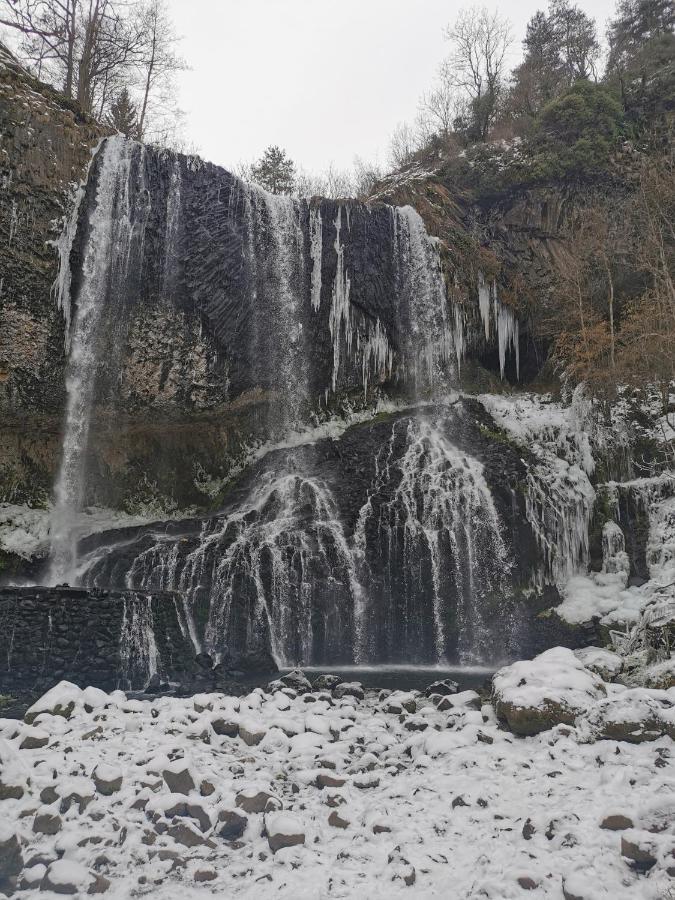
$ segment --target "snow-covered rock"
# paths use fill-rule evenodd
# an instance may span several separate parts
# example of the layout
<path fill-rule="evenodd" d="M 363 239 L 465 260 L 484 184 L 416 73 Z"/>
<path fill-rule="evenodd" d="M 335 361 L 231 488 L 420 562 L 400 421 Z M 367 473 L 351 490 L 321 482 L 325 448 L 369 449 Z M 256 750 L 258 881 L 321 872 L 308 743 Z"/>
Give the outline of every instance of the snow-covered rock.
<path fill-rule="evenodd" d="M 575 656 L 577 657 L 585 668 L 593 672 L 605 681 L 612 682 L 620 675 L 623 668 L 623 660 L 621 656 L 614 652 L 603 648 L 593 647 L 585 647 L 574 651 Z"/>
<path fill-rule="evenodd" d="M 605 688 L 601 679 L 586 668 L 570 649 L 556 647 L 541 654 L 530 661 L 519 661 L 499 670 L 493 678 L 493 698 L 496 712 L 499 718 L 506 720 L 511 730 L 520 735 L 533 735 L 559 724 L 573 724 L 576 717 L 605 695 Z"/>
<path fill-rule="evenodd" d="M 66 681 L 61 681 L 42 696 L 27 710 L 24 717 L 25 721 L 30 724 L 42 713 L 48 713 L 52 715 L 58 715 L 68 719 L 77 704 L 83 701 L 83 691 L 73 683 Z"/>

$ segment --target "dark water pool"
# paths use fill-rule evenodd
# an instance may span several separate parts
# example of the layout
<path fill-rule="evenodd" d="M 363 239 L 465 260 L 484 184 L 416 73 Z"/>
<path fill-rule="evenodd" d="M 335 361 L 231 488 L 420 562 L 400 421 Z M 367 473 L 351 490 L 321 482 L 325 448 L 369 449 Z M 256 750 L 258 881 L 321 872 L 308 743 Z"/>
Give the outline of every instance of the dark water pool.
<path fill-rule="evenodd" d="M 458 683 L 460 690 L 480 689 L 495 671 L 491 668 L 478 666 L 452 667 L 418 666 L 339 666 L 337 667 L 302 667 L 310 682 L 318 675 L 324 673 L 336 674 L 346 681 L 359 681 L 364 687 L 397 690 L 422 690 L 435 681 L 449 678 Z M 284 669 L 281 674 L 291 670 Z"/>

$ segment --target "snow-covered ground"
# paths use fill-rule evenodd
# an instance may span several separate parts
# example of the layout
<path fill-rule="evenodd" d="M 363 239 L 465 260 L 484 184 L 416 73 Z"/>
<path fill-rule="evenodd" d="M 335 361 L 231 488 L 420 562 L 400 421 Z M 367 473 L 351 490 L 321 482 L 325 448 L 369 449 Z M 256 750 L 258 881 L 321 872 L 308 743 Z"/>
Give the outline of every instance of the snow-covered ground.
<path fill-rule="evenodd" d="M 62 687 L 33 709 L 33 724 L 0 719 L 1 796 L 0 866 L 19 875 L 19 897 L 49 897 L 52 891 L 103 891 L 110 899 L 149 896 L 163 900 L 185 897 L 317 898 L 342 897 L 543 898 L 597 900 L 664 900 L 675 895 L 675 745 L 669 736 L 638 744 L 595 739 L 591 718 L 577 728 L 561 725 L 533 737 L 521 738 L 498 726 L 494 710 L 471 691 L 442 699 L 439 706 L 416 693 L 353 697 L 339 689 L 297 695 L 287 687 L 270 693 L 257 689 L 242 699 L 216 694 L 184 699 L 129 700 L 122 694 Z M 559 651 L 533 668 L 504 675 L 501 685 L 537 679 L 554 665 L 558 703 L 574 688 L 576 704 L 599 705 L 598 696 L 626 697 L 622 709 L 648 704 L 673 707 L 675 691 L 628 692 L 620 686 L 606 686 L 572 659 L 570 651 Z M 650 857 L 642 873 L 633 848 Z M 54 709 L 58 701 L 69 719 L 39 710 Z M 536 702 L 547 701 L 539 685 Z"/>

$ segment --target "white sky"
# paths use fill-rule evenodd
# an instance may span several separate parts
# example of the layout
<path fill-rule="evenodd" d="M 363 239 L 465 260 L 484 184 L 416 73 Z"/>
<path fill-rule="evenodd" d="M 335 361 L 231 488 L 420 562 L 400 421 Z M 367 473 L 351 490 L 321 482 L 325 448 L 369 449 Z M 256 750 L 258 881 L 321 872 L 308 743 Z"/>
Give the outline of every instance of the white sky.
<path fill-rule="evenodd" d="M 442 31 L 465 3 L 452 0 L 168 0 L 178 33 L 184 37 L 181 52 L 193 69 L 178 76 L 179 104 L 186 113 L 186 133 L 205 158 L 227 167 L 257 158 L 269 143 L 283 146 L 293 159 L 309 171 L 320 171 L 332 163 L 349 168 L 355 155 L 385 163 L 390 135 L 399 121 L 414 121 L 419 95 L 432 84 L 438 65 L 449 50 Z M 512 21 L 517 53 L 530 16 L 547 5 L 547 0 L 502 0 L 498 10 Z M 577 0 L 578 5 L 596 20 L 603 37 L 607 20 L 614 14 L 615 0 Z"/>

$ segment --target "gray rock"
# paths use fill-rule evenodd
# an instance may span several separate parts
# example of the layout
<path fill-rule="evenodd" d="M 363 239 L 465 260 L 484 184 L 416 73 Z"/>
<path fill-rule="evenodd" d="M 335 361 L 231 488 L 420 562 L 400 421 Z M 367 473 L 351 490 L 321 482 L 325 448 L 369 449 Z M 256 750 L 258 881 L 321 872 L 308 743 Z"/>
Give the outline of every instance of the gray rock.
<path fill-rule="evenodd" d="M 236 796 L 235 801 L 236 806 L 242 809 L 249 814 L 253 814 L 262 813 L 268 810 L 268 804 L 277 805 L 278 799 L 265 792 L 261 791 L 252 796 L 240 793 Z"/>
<path fill-rule="evenodd" d="M 24 862 L 20 844 L 17 836 L 14 834 L 4 840 L 0 839 L 0 883 L 2 883 L 2 878 L 8 878 L 18 875 L 22 870 Z"/>
<path fill-rule="evenodd" d="M 120 791 L 124 777 L 113 770 L 108 771 L 108 767 L 101 766 L 97 766 L 92 775 L 97 792 L 105 796 L 109 796 Z"/>
<path fill-rule="evenodd" d="M 174 824 L 167 829 L 167 834 L 173 838 L 177 842 L 187 847 L 192 847 L 199 846 L 205 843 L 205 839 L 203 835 L 186 823 Z"/>
<path fill-rule="evenodd" d="M 351 823 L 347 820 L 340 817 L 336 811 L 330 813 L 328 819 L 328 823 L 330 826 L 342 829 L 347 829 Z"/>
<path fill-rule="evenodd" d="M 621 831 L 634 828 L 634 823 L 630 818 L 622 814 L 610 814 L 603 819 L 600 825 L 600 828 L 614 831 Z"/>
<path fill-rule="evenodd" d="M 640 872 L 645 872 L 650 870 L 657 862 L 656 850 L 654 842 L 650 840 L 649 835 L 641 835 L 640 832 L 632 831 L 627 834 L 623 834 L 621 838 L 621 855 L 628 861 L 632 868 Z"/>
<path fill-rule="evenodd" d="M 299 693 L 304 693 L 312 691 L 312 686 L 310 682 L 301 670 L 297 669 L 282 676 L 279 680 L 284 686 L 291 688 Z"/>
<path fill-rule="evenodd" d="M 234 738 L 239 734 L 239 728 L 238 724 L 222 717 L 217 717 L 211 720 L 211 726 L 216 735 Z"/>
<path fill-rule="evenodd" d="M 364 700 L 365 694 L 362 685 L 358 682 L 343 682 L 334 689 L 333 694 L 336 699 L 341 699 L 347 696 L 351 696 L 359 700 Z"/>
<path fill-rule="evenodd" d="M 169 769 L 165 769 L 162 774 L 164 780 L 167 786 L 172 793 L 180 793 L 186 795 L 195 789 L 195 783 L 188 769 L 184 768 L 179 770 L 173 771 Z"/>
<path fill-rule="evenodd" d="M 20 747 L 21 750 L 31 750 L 40 749 L 48 745 L 49 741 L 49 735 L 36 731 L 34 734 L 30 733 L 26 734 L 21 742 Z"/>
<path fill-rule="evenodd" d="M 218 817 L 219 824 L 218 829 L 218 833 L 220 837 L 226 840 L 233 841 L 242 837 L 248 823 L 248 818 L 232 810 L 220 810 Z"/>
<path fill-rule="evenodd" d="M 459 689 L 459 685 L 451 679 L 444 679 L 431 684 L 426 688 L 424 692 L 427 697 L 434 695 L 446 696 L 457 693 Z"/>
<path fill-rule="evenodd" d="M 332 674 L 320 674 L 314 681 L 314 690 L 326 690 L 331 691 L 340 684 L 342 683 L 343 679 L 336 675 Z"/>
<path fill-rule="evenodd" d="M 48 813 L 37 814 L 33 823 L 33 832 L 48 835 L 56 835 L 61 829 L 62 825 L 62 821 L 59 815 Z"/>

